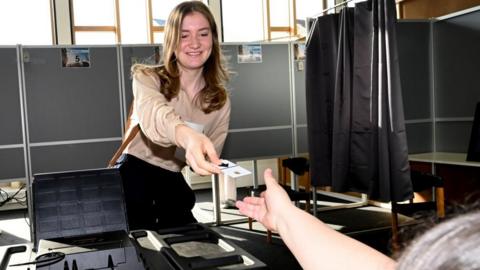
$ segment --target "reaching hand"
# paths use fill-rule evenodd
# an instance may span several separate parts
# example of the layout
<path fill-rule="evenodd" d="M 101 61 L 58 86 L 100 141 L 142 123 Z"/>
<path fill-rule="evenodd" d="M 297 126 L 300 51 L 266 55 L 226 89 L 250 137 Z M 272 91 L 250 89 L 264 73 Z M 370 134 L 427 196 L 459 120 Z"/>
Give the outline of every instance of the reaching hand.
<path fill-rule="evenodd" d="M 364 244 L 334 230 L 320 220 L 292 204 L 286 192 L 276 181 L 272 176 L 271 169 L 266 169 L 264 175 L 267 188 L 259 197 L 247 197 L 242 201 L 237 201 L 236 205 L 242 214 L 255 219 L 261 223 L 269 230 L 278 232 L 284 242 L 298 260 L 303 269 L 395 269 L 395 262 L 390 258 Z"/>
<path fill-rule="evenodd" d="M 185 156 L 187 162 L 196 173 L 200 175 L 220 174 L 220 169 L 216 165 L 220 164 L 221 162 L 217 154 L 214 146 L 210 139 L 203 134 L 196 131 L 185 125 L 178 125 L 176 128 L 176 139 L 180 147 L 184 148 L 186 153 Z"/>
<path fill-rule="evenodd" d="M 241 201 L 237 201 L 236 205 L 241 213 L 258 221 L 264 225 L 267 229 L 278 232 L 279 220 L 281 220 L 286 209 L 293 206 L 287 194 L 274 178 L 273 179 L 271 168 L 264 171 L 264 178 L 267 188 L 267 190 L 261 193 L 260 197 L 246 197 Z"/>

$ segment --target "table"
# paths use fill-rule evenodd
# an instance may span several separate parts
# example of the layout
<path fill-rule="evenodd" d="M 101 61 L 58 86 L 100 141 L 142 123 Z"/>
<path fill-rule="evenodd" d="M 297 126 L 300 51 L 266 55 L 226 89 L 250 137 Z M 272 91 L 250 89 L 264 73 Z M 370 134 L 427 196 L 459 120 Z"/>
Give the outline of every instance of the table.
<path fill-rule="evenodd" d="M 437 175 L 443 177 L 445 185 L 445 200 L 447 204 L 452 204 L 456 203 L 463 204 L 468 204 L 480 199 L 480 162 L 476 162 L 466 161 L 466 153 L 434 152 L 430 153 L 422 153 L 409 155 L 411 169 L 425 172 L 429 172 Z"/>

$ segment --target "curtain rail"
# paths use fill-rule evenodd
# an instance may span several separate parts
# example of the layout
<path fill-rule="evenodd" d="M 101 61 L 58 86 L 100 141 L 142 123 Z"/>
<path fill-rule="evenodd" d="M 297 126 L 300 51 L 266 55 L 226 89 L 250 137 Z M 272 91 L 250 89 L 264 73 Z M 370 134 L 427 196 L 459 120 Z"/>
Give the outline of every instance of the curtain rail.
<path fill-rule="evenodd" d="M 334 5 L 334 6 L 327 8 L 321 11 L 320 13 L 316 14 L 313 16 L 311 17 L 318 17 L 322 15 L 326 12 L 330 10 L 334 9 L 338 7 L 346 4 L 352 1 L 355 1 L 353 0 L 346 0 L 342 2 Z"/>

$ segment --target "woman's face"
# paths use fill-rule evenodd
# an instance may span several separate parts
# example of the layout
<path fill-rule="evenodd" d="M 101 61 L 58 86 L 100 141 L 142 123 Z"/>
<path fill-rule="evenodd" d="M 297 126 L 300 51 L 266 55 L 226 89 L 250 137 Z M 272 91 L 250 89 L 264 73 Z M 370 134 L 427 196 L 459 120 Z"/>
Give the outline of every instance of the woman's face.
<path fill-rule="evenodd" d="M 204 64 L 210 56 L 212 48 L 213 40 L 210 26 L 208 21 L 201 13 L 193 12 L 193 13 L 186 15 L 183 20 L 181 27 L 181 33 L 179 45 L 175 53 L 180 70 L 197 70 L 202 69 Z"/>

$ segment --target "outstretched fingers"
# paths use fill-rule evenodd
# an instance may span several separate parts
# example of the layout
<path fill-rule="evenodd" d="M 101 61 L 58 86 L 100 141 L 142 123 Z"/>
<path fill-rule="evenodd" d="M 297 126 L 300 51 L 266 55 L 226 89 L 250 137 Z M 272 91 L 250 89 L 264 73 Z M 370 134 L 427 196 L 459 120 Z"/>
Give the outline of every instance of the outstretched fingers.
<path fill-rule="evenodd" d="M 264 198 L 260 197 L 246 197 L 242 200 L 246 203 L 254 205 L 264 205 L 265 203 Z"/>
<path fill-rule="evenodd" d="M 240 212 L 241 213 L 249 217 L 259 221 L 262 221 L 266 213 L 265 203 L 263 198 L 253 197 L 246 197 L 242 201 L 238 201 L 237 200 L 236 205 Z"/>

